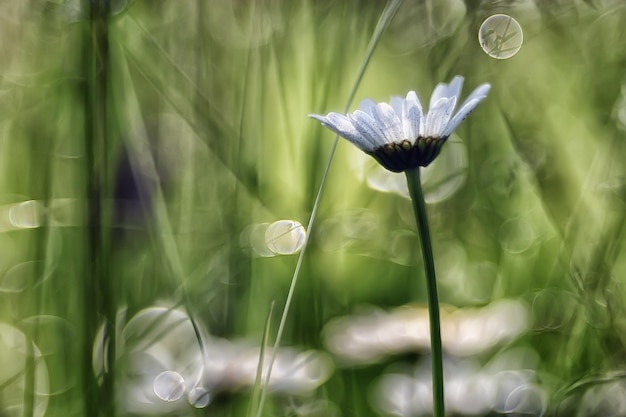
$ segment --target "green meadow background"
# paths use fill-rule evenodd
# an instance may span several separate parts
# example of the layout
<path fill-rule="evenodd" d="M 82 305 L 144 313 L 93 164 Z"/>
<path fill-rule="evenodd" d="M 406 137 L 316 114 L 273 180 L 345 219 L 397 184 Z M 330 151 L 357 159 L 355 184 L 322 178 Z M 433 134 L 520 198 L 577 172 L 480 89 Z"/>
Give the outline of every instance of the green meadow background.
<path fill-rule="evenodd" d="M 457 347 L 448 353 L 450 382 L 465 369 L 469 382 L 450 388 L 449 415 L 626 416 L 626 258 L 623 246 L 626 214 L 626 3 L 620 0 L 407 0 L 389 5 L 383 0 L 0 0 L 0 416 L 344 416 L 429 415 L 419 409 L 385 407 L 396 396 L 410 405 L 415 392 L 381 388 L 390 373 L 418 378 L 429 363 L 427 347 L 400 348 L 387 326 L 364 332 L 352 345 L 332 344 L 332 323 L 355 324 L 426 304 L 424 277 L 410 201 L 403 194 L 404 176 L 378 172 L 372 160 L 342 139 L 333 154 L 334 134 L 306 116 L 311 113 L 343 112 L 355 87 L 351 111 L 367 96 L 379 102 L 416 89 L 426 107 L 434 85 L 458 74 L 465 76 L 464 96 L 484 81 L 493 85 L 488 97 L 450 138 L 425 185 L 442 303 L 458 316 L 482 311 L 481 322 L 466 320 L 443 336 Z M 260 356 L 267 365 L 299 255 L 288 247 L 304 240 L 301 227 L 271 237 L 266 224 L 286 219 L 307 226 L 331 153 L 332 157 L 286 319 L 274 371 L 277 383 L 265 393 L 256 372 Z M 518 20 L 525 36 L 520 52 L 508 59 L 495 59 L 482 50 L 477 34 L 482 21 L 500 12 Z M 513 398 L 486 370 L 480 384 L 469 377 L 493 366 L 496 357 L 523 383 Z M 366 350 L 387 346 L 369 360 L 347 360 L 340 353 L 357 345 Z M 379 21 L 384 29 L 361 79 L 358 74 Z M 464 349 L 463 331 L 478 340 L 493 338 L 496 342 L 471 352 Z M 167 380 L 165 399 L 152 379 L 169 370 L 186 378 Z M 489 309 L 501 302 L 515 303 L 514 310 Z M 207 388 L 198 403 L 193 387 Z M 486 407 L 475 407 L 487 395 Z"/>

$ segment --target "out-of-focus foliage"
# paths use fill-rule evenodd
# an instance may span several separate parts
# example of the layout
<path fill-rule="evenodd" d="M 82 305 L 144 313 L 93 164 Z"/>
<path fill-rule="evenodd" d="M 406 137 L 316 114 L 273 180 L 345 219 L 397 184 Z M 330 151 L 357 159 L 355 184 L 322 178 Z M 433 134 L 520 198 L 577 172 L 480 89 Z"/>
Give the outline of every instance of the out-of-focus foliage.
<path fill-rule="evenodd" d="M 110 16 L 94 18 L 94 0 L 23 0 L 0 2 L 0 412 L 1 416 L 83 416 L 87 401 L 110 402 L 117 415 L 247 415 L 253 391 L 268 313 L 275 300 L 269 335 L 272 342 L 303 238 L 309 232 L 309 242 L 264 415 L 348 416 L 409 415 L 428 409 L 427 344 L 416 343 L 424 328 L 418 312 L 426 299 L 415 227 L 402 176 L 378 172 L 373 161 L 343 141 L 338 144 L 314 228 L 305 230 L 334 138 L 305 115 L 343 110 L 384 5 L 384 1 L 242 0 L 140 0 L 107 2 Z M 449 306 L 447 374 L 449 408 L 460 415 L 543 414 L 584 417 L 626 414 L 624 375 L 626 360 L 626 258 L 623 246 L 626 209 L 626 48 L 626 5 L 620 0 L 554 1 L 424 0 L 404 2 L 377 46 L 350 111 L 366 96 L 381 101 L 414 89 L 427 98 L 437 82 L 464 75 L 467 91 L 485 81 L 493 84 L 489 98 L 459 128 L 424 177 L 442 301 Z M 485 17 L 505 12 L 519 22 L 525 35 L 521 50 L 510 59 L 494 60 L 481 49 L 477 32 Z M 354 350 L 372 361 L 343 361 Z M 97 398 L 100 382 L 111 398 Z"/>

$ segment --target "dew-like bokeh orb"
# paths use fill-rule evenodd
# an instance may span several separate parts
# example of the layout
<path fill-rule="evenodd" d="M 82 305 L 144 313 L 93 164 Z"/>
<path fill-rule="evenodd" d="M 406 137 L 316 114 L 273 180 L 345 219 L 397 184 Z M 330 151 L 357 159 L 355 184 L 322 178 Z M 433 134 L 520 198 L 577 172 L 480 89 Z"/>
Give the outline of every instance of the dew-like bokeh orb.
<path fill-rule="evenodd" d="M 527 384 L 518 387 L 509 394 L 505 402 L 505 412 L 509 414 L 542 416 L 546 408 L 546 400 L 544 392 L 540 387 L 531 384 Z"/>
<path fill-rule="evenodd" d="M 11 225 L 16 229 L 28 229 L 40 227 L 44 223 L 45 208 L 42 204 L 34 200 L 29 200 L 18 203 L 11 206 L 8 211 L 8 219 Z"/>
<path fill-rule="evenodd" d="M 490 56 L 497 59 L 507 59 L 513 57 L 521 48 L 523 41 L 523 33 L 520 25 L 513 17 L 503 14 L 497 14 L 489 17 L 483 22 L 480 28 L 478 37 L 482 49 Z"/>
<path fill-rule="evenodd" d="M 240 243 L 241 247 L 255 257 L 272 257 L 276 255 L 268 247 L 266 241 L 266 233 L 269 223 L 255 223 L 244 228 L 240 235 Z"/>
<path fill-rule="evenodd" d="M 306 232 L 304 228 L 299 222 L 292 220 L 280 220 L 269 225 L 265 233 L 266 244 L 273 253 L 284 255 L 297 253 L 302 247 L 305 240 Z"/>
<path fill-rule="evenodd" d="M 626 415 L 626 384 L 622 378 L 616 378 L 616 376 L 608 374 L 604 376 L 605 382 L 596 382 L 591 384 L 585 391 L 581 398 L 577 400 L 578 403 L 576 417 L 593 416 L 621 416 Z"/>
<path fill-rule="evenodd" d="M 41 355 L 41 360 L 45 360 L 49 375 L 65 374 L 63 378 L 50 378 L 46 386 L 46 391 L 39 394 L 44 395 L 57 395 L 69 391 L 77 385 L 77 374 L 63 372 L 64 368 L 62 363 L 69 357 L 76 357 L 79 353 L 80 347 L 76 344 L 67 343 L 67 341 L 76 340 L 78 337 L 73 324 L 69 321 L 61 317 L 52 315 L 34 315 L 23 319 L 17 323 L 20 329 L 31 340 L 35 343 Z M 0 374 L 3 369 L 0 365 Z M 4 416 L 0 411 L 0 416 Z"/>
<path fill-rule="evenodd" d="M 41 417 L 45 416 L 51 392 L 50 385 L 49 369 L 44 356 L 37 345 L 22 330 L 6 324 L 0 323 L 0 416 L 10 417 L 27 415 L 35 417 Z M 24 398 L 30 398 L 31 402 L 29 413 L 25 414 Z M 33 378 L 29 381 L 29 376 Z"/>
<path fill-rule="evenodd" d="M 501 226 L 498 235 L 502 247 L 509 253 L 518 254 L 522 253 L 528 250 L 538 238 L 531 224 L 526 219 L 519 217 L 515 217 L 505 221 Z"/>
<path fill-rule="evenodd" d="M 532 300 L 531 307 L 533 322 L 534 331 L 555 330 L 564 326 L 573 318 L 577 303 L 575 297 L 571 294 L 562 290 L 542 289 L 535 294 Z"/>
<path fill-rule="evenodd" d="M 185 391 L 185 382 L 183 377 L 179 373 L 172 371 L 165 371 L 156 376 L 153 387 L 155 393 L 161 400 L 169 402 L 176 401 L 181 398 Z"/>
<path fill-rule="evenodd" d="M 8 269 L 4 275 L 0 277 L 0 292 L 5 293 L 19 293 L 33 285 L 32 281 L 32 277 L 36 276 L 35 271 L 43 266 L 43 261 L 26 261 L 15 265 Z"/>
<path fill-rule="evenodd" d="M 201 387 L 195 387 L 188 393 L 188 400 L 191 405 L 196 408 L 203 408 L 207 406 L 210 402 L 211 398 L 209 392 L 205 389 Z"/>

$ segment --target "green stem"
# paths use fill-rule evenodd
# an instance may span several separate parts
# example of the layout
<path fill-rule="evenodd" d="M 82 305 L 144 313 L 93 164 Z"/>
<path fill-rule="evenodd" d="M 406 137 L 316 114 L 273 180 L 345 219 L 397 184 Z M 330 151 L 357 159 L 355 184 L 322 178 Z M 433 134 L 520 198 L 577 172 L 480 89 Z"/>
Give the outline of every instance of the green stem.
<path fill-rule="evenodd" d="M 111 245 L 110 241 L 111 191 L 109 152 L 110 145 L 108 128 L 110 123 L 109 107 L 108 103 L 110 87 L 109 14 L 110 7 L 109 0 L 92 0 L 84 3 L 89 5 L 90 20 L 85 45 L 85 143 L 87 214 L 86 269 L 84 277 L 84 294 L 85 328 L 83 354 L 83 365 L 84 415 L 96 417 L 101 416 L 115 416 L 114 380 L 115 366 L 115 327 L 116 310 L 114 300 L 114 280 L 110 273 L 110 263 Z M 109 369 L 103 369 L 102 380 L 98 380 L 92 369 L 92 357 L 91 352 L 102 319 L 107 330 L 105 342 L 108 346 L 104 360 Z"/>
<path fill-rule="evenodd" d="M 444 386 L 442 344 L 441 340 L 439 302 L 438 298 L 433 254 L 426 209 L 426 205 L 421 185 L 419 167 L 405 172 L 409 190 L 411 196 L 420 239 L 426 277 L 429 312 L 432 366 L 433 404 L 435 417 L 444 417 L 445 413 L 444 406 Z"/>

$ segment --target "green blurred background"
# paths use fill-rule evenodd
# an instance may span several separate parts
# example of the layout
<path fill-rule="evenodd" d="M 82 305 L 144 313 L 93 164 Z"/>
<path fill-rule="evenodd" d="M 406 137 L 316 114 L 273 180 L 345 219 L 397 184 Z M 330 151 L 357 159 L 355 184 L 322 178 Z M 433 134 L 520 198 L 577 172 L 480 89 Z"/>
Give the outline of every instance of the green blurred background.
<path fill-rule="evenodd" d="M 303 228 L 290 222 L 273 237 L 271 224 L 284 219 L 306 225 L 333 145 L 333 135 L 306 115 L 344 110 L 370 40 L 387 3 L 381 0 L 137 0 L 133 1 L 4 0 L 0 4 L 0 416 L 167 415 L 244 416 L 254 414 L 256 365 L 264 333 L 272 345 L 303 239 Z M 465 95 L 484 81 L 492 84 L 491 94 L 459 128 L 425 178 L 441 298 L 454 322 L 443 332 L 448 341 L 450 393 L 448 408 L 453 415 L 626 416 L 626 287 L 626 260 L 622 246 L 625 219 L 626 5 L 622 0 L 405 0 L 377 45 L 350 109 L 367 96 L 379 102 L 415 89 L 425 103 L 435 85 L 458 74 L 465 76 Z M 346 142 L 340 140 L 328 174 L 281 344 L 306 357 L 305 385 L 299 389 L 297 362 L 286 351 L 262 416 L 315 416 L 428 415 L 410 401 L 422 384 L 403 392 L 385 384 L 391 374 L 419 379 L 428 362 L 427 348 L 411 339 L 405 348 L 390 327 L 416 330 L 398 318 L 406 308 L 413 323 L 422 319 L 425 296 L 419 246 L 402 175 L 378 172 L 374 162 Z M 482 21 L 500 12 L 518 20 L 525 36 L 520 52 L 508 59 L 495 59 L 482 50 L 477 36 Z M 163 399 L 152 378 L 170 370 L 185 378 L 168 380 L 171 397 Z M 368 360 L 349 359 L 350 349 L 379 350 Z M 482 348 L 463 350 L 466 338 L 495 340 Z M 207 405 L 192 401 L 193 387 L 206 387 Z M 507 392 L 502 372 L 521 381 Z M 408 406 L 386 405 L 395 395 L 405 399 Z M 512 310 L 494 308 L 504 301 L 515 304 Z M 245 356 L 252 365 L 242 371 Z"/>

